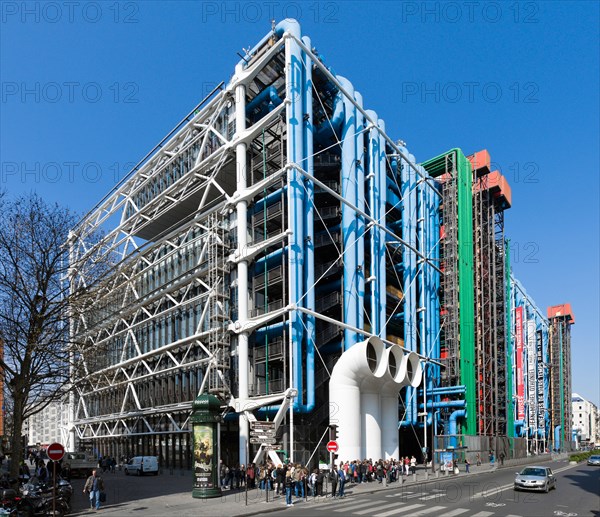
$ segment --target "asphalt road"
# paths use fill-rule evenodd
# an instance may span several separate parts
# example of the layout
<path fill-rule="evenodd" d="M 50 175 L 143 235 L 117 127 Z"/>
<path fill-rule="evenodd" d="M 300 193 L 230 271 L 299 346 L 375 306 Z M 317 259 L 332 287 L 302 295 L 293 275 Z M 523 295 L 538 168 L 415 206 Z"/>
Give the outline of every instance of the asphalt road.
<path fill-rule="evenodd" d="M 289 509 L 282 503 L 281 511 L 269 512 L 269 516 L 285 515 L 292 517 L 300 516 L 333 517 L 337 514 L 345 516 L 392 517 L 442 516 L 447 517 L 461 516 L 468 517 L 509 517 L 600 516 L 600 468 L 583 465 L 573 466 L 562 463 L 544 463 L 553 469 L 557 476 L 557 489 L 547 493 L 515 492 L 512 488 L 516 470 L 503 469 L 486 475 L 472 475 L 425 484 L 402 487 L 392 483 L 386 490 L 375 493 L 347 497 L 341 500 L 329 500 L 318 502 L 299 502 Z"/>

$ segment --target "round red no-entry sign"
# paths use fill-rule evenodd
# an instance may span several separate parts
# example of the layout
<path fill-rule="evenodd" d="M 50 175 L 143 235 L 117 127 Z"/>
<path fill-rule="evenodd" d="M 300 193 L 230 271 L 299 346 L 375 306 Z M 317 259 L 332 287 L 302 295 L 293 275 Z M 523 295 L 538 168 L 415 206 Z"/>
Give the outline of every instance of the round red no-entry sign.
<path fill-rule="evenodd" d="M 48 446 L 46 453 L 49 459 L 53 461 L 60 461 L 63 457 L 65 453 L 64 446 L 59 443 L 53 443 Z"/>
<path fill-rule="evenodd" d="M 338 448 L 338 443 L 335 441 L 329 441 L 327 444 L 327 451 L 333 453 L 337 452 L 339 447 Z"/>

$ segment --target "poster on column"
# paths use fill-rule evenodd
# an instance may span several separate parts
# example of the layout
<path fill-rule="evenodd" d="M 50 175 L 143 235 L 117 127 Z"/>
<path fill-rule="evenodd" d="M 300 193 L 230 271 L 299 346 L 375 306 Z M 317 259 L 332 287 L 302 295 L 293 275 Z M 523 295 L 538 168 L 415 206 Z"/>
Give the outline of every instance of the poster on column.
<path fill-rule="evenodd" d="M 523 421 L 525 416 L 524 405 L 524 388 L 523 355 L 523 308 L 518 306 L 515 310 L 516 360 L 516 383 L 517 405 L 517 419 Z"/>
<path fill-rule="evenodd" d="M 537 401 L 537 382 L 536 359 L 536 326 L 534 320 L 527 320 L 527 373 L 528 395 L 528 427 L 532 430 L 537 428 L 537 411 L 536 407 Z"/>
<path fill-rule="evenodd" d="M 200 425 L 196 424 L 193 426 L 194 434 L 194 488 L 214 488 L 212 470 L 213 472 L 213 454 L 214 450 L 213 435 L 213 429 L 211 425 Z"/>
<path fill-rule="evenodd" d="M 543 331 L 539 330 L 536 333 L 537 363 L 537 397 L 538 419 L 538 428 L 540 429 L 545 430 L 545 415 L 544 392 L 544 366 L 542 332 Z"/>

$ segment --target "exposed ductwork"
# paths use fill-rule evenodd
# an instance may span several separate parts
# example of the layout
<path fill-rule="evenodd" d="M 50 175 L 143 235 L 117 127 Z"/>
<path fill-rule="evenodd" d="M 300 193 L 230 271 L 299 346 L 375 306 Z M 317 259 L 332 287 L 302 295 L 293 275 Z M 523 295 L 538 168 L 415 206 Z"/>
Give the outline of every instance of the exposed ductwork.
<path fill-rule="evenodd" d="M 330 409 L 330 423 L 338 425 L 339 439 L 338 456 L 343 460 L 369 457 L 373 458 L 398 457 L 399 453 L 398 434 L 398 395 L 401 388 L 409 385 L 416 388 L 422 381 L 422 366 L 417 353 L 405 353 L 398 345 L 387 348 L 379 338 L 372 336 L 367 340 L 357 343 L 343 353 L 333 369 L 329 385 Z"/>

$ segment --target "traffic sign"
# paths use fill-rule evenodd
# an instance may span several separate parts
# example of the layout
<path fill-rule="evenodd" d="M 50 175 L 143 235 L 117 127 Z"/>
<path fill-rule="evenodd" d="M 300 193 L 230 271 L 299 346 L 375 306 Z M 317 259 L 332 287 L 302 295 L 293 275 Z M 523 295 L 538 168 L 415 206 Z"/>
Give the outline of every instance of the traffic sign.
<path fill-rule="evenodd" d="M 265 430 L 269 429 L 275 430 L 275 422 L 257 421 L 252 421 L 254 422 L 250 422 L 250 428 L 253 430 Z"/>
<path fill-rule="evenodd" d="M 253 444 L 275 444 L 277 440 L 273 437 L 250 437 L 249 442 Z"/>
<path fill-rule="evenodd" d="M 256 429 L 250 431 L 250 436 L 275 436 L 276 434 L 276 430 L 274 429 Z"/>
<path fill-rule="evenodd" d="M 338 443 L 335 441 L 329 441 L 327 444 L 327 451 L 333 453 L 337 452 L 339 447 L 338 448 Z"/>
<path fill-rule="evenodd" d="M 65 448 L 60 443 L 56 443 L 56 442 L 49 445 L 46 452 L 49 459 L 56 462 L 61 460 L 65 453 Z"/>
<path fill-rule="evenodd" d="M 280 444 L 271 444 L 265 445 L 264 449 L 267 450 L 283 450 L 283 444 L 279 443 Z"/>

